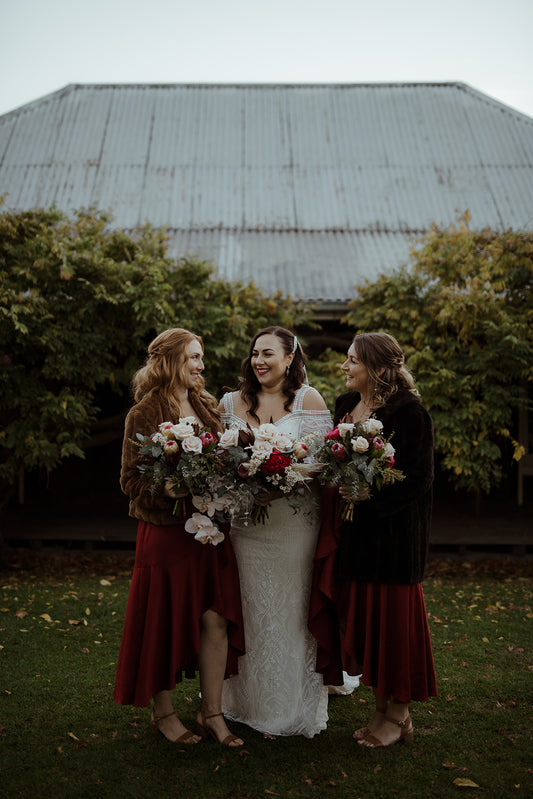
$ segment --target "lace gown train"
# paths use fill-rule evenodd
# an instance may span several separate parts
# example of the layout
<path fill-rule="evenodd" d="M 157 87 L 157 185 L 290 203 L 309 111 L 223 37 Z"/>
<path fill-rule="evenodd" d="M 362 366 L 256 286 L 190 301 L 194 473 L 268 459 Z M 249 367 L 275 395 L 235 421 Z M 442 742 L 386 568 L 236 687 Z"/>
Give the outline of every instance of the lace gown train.
<path fill-rule="evenodd" d="M 315 670 L 316 644 L 307 627 L 309 601 L 314 555 L 318 531 L 318 506 L 314 509 L 310 495 L 307 509 L 295 513 L 286 498 L 273 501 L 265 524 L 251 525 L 232 524 L 231 536 L 239 570 L 245 634 L 246 654 L 239 658 L 239 674 L 225 680 L 223 690 L 223 712 L 230 719 L 244 723 L 257 730 L 274 735 L 303 735 L 310 738 L 326 728 L 328 693 L 321 676 Z M 292 411 L 276 423 L 281 431 L 297 436 L 302 436 L 314 430 L 324 433 L 332 427 L 329 412 L 302 410 L 303 396 L 308 387 L 304 386 L 296 394 Z M 234 425 L 244 427 L 245 423 L 233 413 L 232 394 L 226 394 L 223 399 L 225 411 L 222 418 L 227 427 Z"/>

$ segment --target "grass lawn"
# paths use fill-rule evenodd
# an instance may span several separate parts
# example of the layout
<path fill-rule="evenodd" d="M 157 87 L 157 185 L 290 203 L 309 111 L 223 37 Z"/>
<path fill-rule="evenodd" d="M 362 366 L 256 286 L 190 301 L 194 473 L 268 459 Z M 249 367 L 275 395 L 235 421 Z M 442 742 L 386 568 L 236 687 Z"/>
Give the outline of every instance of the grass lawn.
<path fill-rule="evenodd" d="M 350 735 L 371 713 L 372 695 L 362 686 L 352 696 L 330 699 L 328 730 L 311 740 L 299 737 L 268 741 L 244 726 L 233 724 L 231 729 L 246 739 L 245 751 L 229 751 L 209 741 L 190 747 L 171 745 L 148 728 L 149 710 L 116 706 L 111 697 L 133 557 L 126 555 L 89 554 L 73 551 L 63 555 L 23 550 L 13 552 L 10 567 L 0 574 L 0 786 L 3 796 L 64 799 L 91 797 L 181 797 L 185 799 L 255 799 L 259 797 L 351 797 L 364 799 L 459 796 L 506 799 L 533 796 L 532 723 L 532 675 L 533 563 L 529 560 L 431 560 L 424 588 L 432 635 L 440 696 L 432 701 L 412 705 L 412 717 L 416 728 L 414 744 L 371 751 L 357 745 Z M 192 723 L 199 702 L 197 681 L 186 681 L 176 689 L 176 706 L 184 722 Z"/>

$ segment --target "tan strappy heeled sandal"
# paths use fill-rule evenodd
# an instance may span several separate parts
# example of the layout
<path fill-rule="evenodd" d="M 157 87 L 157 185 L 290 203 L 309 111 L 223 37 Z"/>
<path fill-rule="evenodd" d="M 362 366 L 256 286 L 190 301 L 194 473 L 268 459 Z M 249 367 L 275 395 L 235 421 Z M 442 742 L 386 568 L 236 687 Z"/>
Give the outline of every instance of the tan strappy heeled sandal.
<path fill-rule="evenodd" d="M 206 721 L 212 718 L 219 717 L 223 717 L 223 713 L 212 714 L 204 717 L 202 711 L 199 712 L 202 720 L 201 722 L 197 721 L 195 727 L 198 734 L 203 738 L 210 736 L 214 741 L 227 747 L 236 749 L 244 745 L 243 741 L 235 746 L 229 746 L 235 741 L 240 740 L 239 736 L 229 733 L 223 740 L 219 740 L 212 728 L 205 725 Z"/>
<path fill-rule="evenodd" d="M 398 738 L 385 745 L 375 734 L 370 734 L 357 742 L 360 744 L 368 748 L 381 748 L 385 746 L 389 746 L 399 742 L 411 743 L 414 738 L 414 727 L 409 714 L 404 721 L 399 721 L 386 716 L 385 715 L 384 720 L 399 727 L 400 731 Z"/>
<path fill-rule="evenodd" d="M 169 742 L 174 743 L 195 744 L 199 743 L 197 736 L 194 732 L 187 730 L 180 736 L 173 740 L 163 733 L 159 725 L 159 722 L 174 715 L 177 718 L 174 711 L 162 716 L 156 716 L 153 710 L 150 721 L 151 728 L 154 733 L 161 733 Z"/>

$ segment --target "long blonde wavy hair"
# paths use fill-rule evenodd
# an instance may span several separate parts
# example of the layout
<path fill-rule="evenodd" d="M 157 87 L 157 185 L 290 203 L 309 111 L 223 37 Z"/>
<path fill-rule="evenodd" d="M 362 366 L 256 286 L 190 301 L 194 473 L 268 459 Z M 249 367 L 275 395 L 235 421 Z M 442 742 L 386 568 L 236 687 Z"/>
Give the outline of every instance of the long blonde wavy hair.
<path fill-rule="evenodd" d="M 173 413 L 178 417 L 183 415 L 177 392 L 184 381 L 184 370 L 187 360 L 187 347 L 192 341 L 197 341 L 203 349 L 203 343 L 200 337 L 183 328 L 171 328 L 159 334 L 148 346 L 148 356 L 144 364 L 134 375 L 132 381 L 133 398 L 138 402 L 145 396 L 154 391 L 167 401 Z M 204 379 L 200 376 L 194 387 L 188 389 L 188 399 L 198 418 L 204 425 L 216 431 L 221 431 L 222 427 L 215 398 L 206 390 Z"/>

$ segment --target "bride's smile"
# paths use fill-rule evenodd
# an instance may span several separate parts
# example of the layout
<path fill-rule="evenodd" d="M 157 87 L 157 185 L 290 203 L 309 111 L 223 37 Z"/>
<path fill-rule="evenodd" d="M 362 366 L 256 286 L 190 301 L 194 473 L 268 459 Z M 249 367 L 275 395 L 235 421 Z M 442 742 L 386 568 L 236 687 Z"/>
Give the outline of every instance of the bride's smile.
<path fill-rule="evenodd" d="M 293 353 L 287 354 L 284 349 L 278 337 L 271 334 L 266 334 L 259 337 L 256 342 L 251 355 L 251 365 L 257 379 L 263 388 L 272 388 L 282 383 L 294 357 Z"/>

